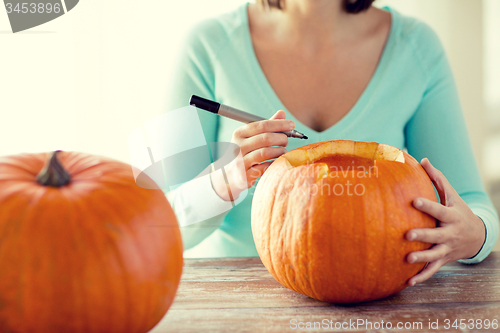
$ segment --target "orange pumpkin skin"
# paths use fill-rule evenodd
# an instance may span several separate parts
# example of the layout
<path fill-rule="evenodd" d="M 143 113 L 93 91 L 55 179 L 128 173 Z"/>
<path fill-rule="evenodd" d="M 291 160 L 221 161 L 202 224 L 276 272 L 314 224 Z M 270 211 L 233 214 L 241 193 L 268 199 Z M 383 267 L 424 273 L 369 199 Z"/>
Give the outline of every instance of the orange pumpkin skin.
<path fill-rule="evenodd" d="M 181 236 L 175 216 L 161 189 L 142 189 L 135 184 L 131 166 L 114 160 L 78 153 L 60 152 L 57 157 L 71 177 L 70 184 L 60 187 L 42 186 L 34 180 L 46 162 L 47 153 L 0 157 L 0 332 L 44 333 L 65 332 L 147 332 L 163 317 L 173 300 L 179 283 L 183 265 Z"/>
<path fill-rule="evenodd" d="M 412 228 L 436 228 L 436 220 L 412 207 L 412 199 L 422 197 L 437 201 L 431 181 L 419 163 L 408 154 L 393 147 L 371 143 L 338 140 L 316 143 L 289 152 L 280 157 L 266 170 L 255 191 L 252 206 L 252 231 L 257 250 L 264 265 L 277 281 L 287 288 L 319 300 L 334 303 L 356 303 L 384 298 L 403 290 L 407 285 L 408 279 L 418 273 L 426 265 L 422 263 L 409 264 L 405 259 L 410 252 L 428 249 L 432 244 L 405 240 L 405 233 Z M 324 165 L 314 162 L 335 155 L 340 151 L 345 156 L 372 158 L 377 168 L 378 176 L 370 178 L 353 177 L 351 172 L 325 174 Z M 347 181 L 364 185 L 365 192 L 361 195 L 340 195 L 340 186 L 347 187 Z M 383 159 L 392 154 L 392 158 L 404 159 L 404 163 Z M 319 152 L 316 148 L 326 144 L 326 148 Z"/>

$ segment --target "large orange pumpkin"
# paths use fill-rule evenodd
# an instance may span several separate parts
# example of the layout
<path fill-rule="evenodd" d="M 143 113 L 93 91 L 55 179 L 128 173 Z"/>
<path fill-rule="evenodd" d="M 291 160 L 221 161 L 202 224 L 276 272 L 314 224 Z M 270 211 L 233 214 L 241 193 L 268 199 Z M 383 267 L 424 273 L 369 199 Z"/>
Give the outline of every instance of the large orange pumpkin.
<path fill-rule="evenodd" d="M 428 249 L 432 244 L 406 241 L 405 233 L 412 228 L 431 228 L 436 226 L 436 220 L 412 207 L 412 200 L 418 196 L 437 201 L 431 181 L 417 161 L 408 154 L 396 148 L 384 144 L 338 140 L 316 143 L 293 150 L 279 157 L 264 173 L 255 191 L 252 206 L 252 228 L 255 244 L 262 262 L 277 281 L 287 288 L 319 300 L 335 303 L 355 303 L 383 298 L 398 292 L 406 287 L 408 279 L 416 274 L 424 267 L 423 263 L 408 264 L 406 256 L 413 251 Z"/>
<path fill-rule="evenodd" d="M 50 154 L 27 154 L 0 158 L 0 332 L 40 333 L 87 332 L 147 332 L 162 318 L 173 301 L 180 279 L 183 261 L 181 236 L 175 216 L 161 189 L 145 189 L 136 185 L 130 165 L 109 159 L 80 153 L 59 152 Z"/>

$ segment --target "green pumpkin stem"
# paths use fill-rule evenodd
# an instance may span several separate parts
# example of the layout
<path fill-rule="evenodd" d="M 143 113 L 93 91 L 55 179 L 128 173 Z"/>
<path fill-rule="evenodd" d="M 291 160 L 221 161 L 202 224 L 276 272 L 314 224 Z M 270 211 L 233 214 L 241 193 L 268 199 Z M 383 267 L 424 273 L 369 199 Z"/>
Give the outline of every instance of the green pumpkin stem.
<path fill-rule="evenodd" d="M 66 185 L 70 183 L 71 178 L 68 172 L 62 166 L 57 158 L 57 153 L 61 151 L 59 150 L 53 152 L 48 154 L 47 162 L 43 168 L 38 174 L 36 179 L 39 184 L 44 186 L 61 187 Z"/>

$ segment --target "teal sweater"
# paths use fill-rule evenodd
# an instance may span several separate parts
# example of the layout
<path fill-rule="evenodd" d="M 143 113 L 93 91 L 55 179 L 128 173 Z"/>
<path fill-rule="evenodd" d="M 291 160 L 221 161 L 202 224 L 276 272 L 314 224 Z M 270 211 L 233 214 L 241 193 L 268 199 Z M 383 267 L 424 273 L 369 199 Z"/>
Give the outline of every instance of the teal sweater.
<path fill-rule="evenodd" d="M 310 140 L 289 139 L 288 151 L 313 142 L 340 139 L 380 142 L 406 150 L 419 161 L 426 156 L 443 173 L 470 208 L 484 221 L 487 232 L 486 241 L 478 256 L 461 262 L 472 263 L 482 261 L 491 251 L 498 237 L 499 227 L 498 216 L 484 189 L 471 148 L 453 76 L 442 46 L 435 33 L 425 24 L 413 18 L 403 16 L 394 10 L 386 7 L 392 17 L 391 30 L 381 58 L 373 77 L 357 102 L 346 116 L 333 126 L 322 132 L 317 132 L 305 126 L 288 111 L 273 90 L 260 67 L 253 49 L 248 23 L 247 4 L 234 11 L 198 24 L 190 33 L 180 54 L 168 99 L 168 111 L 187 106 L 190 95 L 194 94 L 211 99 L 269 119 L 279 109 L 287 111 L 287 117 L 296 123 L 296 129 L 308 136 Z M 250 213 L 255 184 L 242 201 L 227 212 L 201 222 L 182 228 L 186 257 L 212 257 L 257 256 L 251 230 Z M 206 142 L 230 142 L 233 132 L 241 123 L 198 110 Z M 178 216 L 183 216 L 195 202 L 189 202 L 189 194 L 182 200 L 176 200 L 174 195 L 169 198 Z M 215 194 L 209 183 L 205 182 L 205 190 L 212 194 L 204 196 L 204 204 L 212 207 L 223 204 Z"/>

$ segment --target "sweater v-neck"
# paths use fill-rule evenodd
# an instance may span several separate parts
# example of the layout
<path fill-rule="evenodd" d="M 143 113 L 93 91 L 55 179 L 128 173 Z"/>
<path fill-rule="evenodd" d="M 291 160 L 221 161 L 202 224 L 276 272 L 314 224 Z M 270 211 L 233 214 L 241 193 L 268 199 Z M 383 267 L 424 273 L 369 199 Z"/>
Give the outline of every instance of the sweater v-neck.
<path fill-rule="evenodd" d="M 274 110 L 284 110 L 287 114 L 287 118 L 295 122 L 297 130 L 302 131 L 313 141 L 334 137 L 340 138 L 342 134 L 357 121 L 368 107 L 379 85 L 386 67 L 390 58 L 389 52 L 393 47 L 395 36 L 395 31 L 398 24 L 395 13 L 388 7 L 384 7 L 391 15 L 391 25 L 389 33 L 380 58 L 374 73 L 369 82 L 356 102 L 349 112 L 333 125 L 320 132 L 313 129 L 299 121 L 284 105 L 275 92 L 264 73 L 257 58 L 253 45 L 252 38 L 250 32 L 248 16 L 248 3 L 240 8 L 244 26 L 244 42 L 248 57 L 248 63 L 251 71 L 257 83 L 258 88 L 268 101 Z"/>

